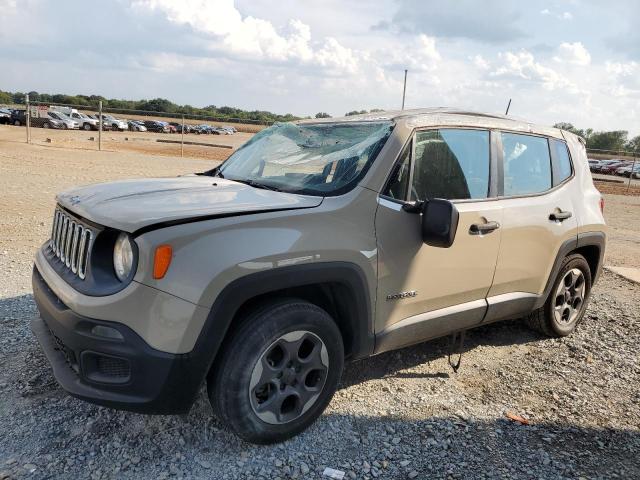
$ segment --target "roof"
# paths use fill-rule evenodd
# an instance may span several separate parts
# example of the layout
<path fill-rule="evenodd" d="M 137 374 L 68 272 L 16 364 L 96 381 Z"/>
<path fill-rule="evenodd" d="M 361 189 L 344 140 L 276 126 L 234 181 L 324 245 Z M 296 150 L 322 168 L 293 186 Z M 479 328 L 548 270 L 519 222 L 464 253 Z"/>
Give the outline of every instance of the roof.
<path fill-rule="evenodd" d="M 407 127 L 414 128 L 436 126 L 475 127 L 500 129 L 551 136 L 563 139 L 563 134 L 559 129 L 542 125 L 538 125 L 519 118 L 498 114 L 476 112 L 460 109 L 444 107 L 427 108 L 375 112 L 364 114 L 334 118 L 301 120 L 295 123 L 323 123 L 346 122 L 361 122 L 387 120 L 405 123 Z"/>

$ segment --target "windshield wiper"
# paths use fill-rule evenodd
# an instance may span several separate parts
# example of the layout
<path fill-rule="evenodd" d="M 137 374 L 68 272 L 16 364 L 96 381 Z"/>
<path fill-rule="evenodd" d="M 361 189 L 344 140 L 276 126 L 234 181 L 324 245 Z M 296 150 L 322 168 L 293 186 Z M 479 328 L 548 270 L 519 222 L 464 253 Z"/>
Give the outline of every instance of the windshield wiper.
<path fill-rule="evenodd" d="M 195 175 L 204 176 L 209 176 L 214 177 L 225 178 L 220 169 L 220 167 L 216 167 L 212 169 L 204 172 L 195 173 L 197 174 Z"/>
<path fill-rule="evenodd" d="M 258 182 L 254 180 L 248 179 L 229 179 L 236 182 L 245 184 L 255 188 L 273 191 L 282 192 L 283 190 L 277 187 Z"/>

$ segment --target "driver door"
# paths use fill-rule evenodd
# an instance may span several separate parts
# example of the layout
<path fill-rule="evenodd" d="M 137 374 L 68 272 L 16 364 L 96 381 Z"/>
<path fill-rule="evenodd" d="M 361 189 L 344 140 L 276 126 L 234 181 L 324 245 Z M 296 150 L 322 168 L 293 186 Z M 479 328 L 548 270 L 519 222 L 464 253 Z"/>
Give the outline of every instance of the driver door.
<path fill-rule="evenodd" d="M 501 235 L 502 209 L 494 199 L 496 174 L 492 175 L 491 148 L 491 131 L 475 129 L 433 129 L 415 132 L 412 140 L 402 153 L 388 183 L 379 198 L 375 222 L 378 252 L 378 288 L 376 304 L 376 353 L 433 338 L 481 323 L 486 310 L 486 297 L 493 281 Z M 453 245 L 447 249 L 424 245 L 421 236 L 421 215 L 403 210 L 403 203 L 431 198 L 443 198 L 453 201 L 459 212 L 459 221 Z"/>

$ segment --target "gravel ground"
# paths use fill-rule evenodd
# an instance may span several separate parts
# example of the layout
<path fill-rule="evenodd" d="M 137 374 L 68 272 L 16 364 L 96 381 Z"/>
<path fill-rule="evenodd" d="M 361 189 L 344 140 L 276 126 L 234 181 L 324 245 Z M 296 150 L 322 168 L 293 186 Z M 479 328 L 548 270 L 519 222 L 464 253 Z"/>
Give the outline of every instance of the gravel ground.
<path fill-rule="evenodd" d="M 28 319 L 37 314 L 29 286 L 31 259 L 36 246 L 48 236 L 54 191 L 69 184 L 161 172 L 165 175 L 197 169 L 203 162 L 103 154 L 80 163 L 77 151 L 0 144 L 0 205 L 5 210 L 0 226 L 5 233 L 0 240 L 0 358 L 0 478 L 320 478 L 326 466 L 347 472 L 346 478 L 640 478 L 640 365 L 638 347 L 640 340 L 640 287 L 605 271 L 595 288 L 585 321 L 571 337 L 560 340 L 543 338 L 515 320 L 487 326 L 469 332 L 461 369 L 455 375 L 447 365 L 447 339 L 434 341 L 348 365 L 340 389 L 324 415 L 306 433 L 276 446 L 255 446 L 242 442 L 219 424 L 202 393 L 188 416 L 145 416 L 94 406 L 69 397 L 57 386 L 45 359 L 28 328 Z M 629 231 L 620 233 L 614 224 L 612 235 L 632 235 L 619 246 L 630 259 L 637 250 L 638 216 L 628 217 L 629 206 L 617 197 L 607 201 L 607 215 L 617 219 Z M 507 419 L 506 414 L 522 416 L 529 426 Z M 20 175 L 18 168 L 26 166 L 34 175 Z M 69 167 L 63 176 L 56 161 Z"/>

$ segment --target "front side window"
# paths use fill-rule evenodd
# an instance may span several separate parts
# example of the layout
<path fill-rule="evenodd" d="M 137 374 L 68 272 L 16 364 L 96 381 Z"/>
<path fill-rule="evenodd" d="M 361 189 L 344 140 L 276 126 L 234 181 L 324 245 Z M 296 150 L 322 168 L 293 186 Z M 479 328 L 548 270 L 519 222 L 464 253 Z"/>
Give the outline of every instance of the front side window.
<path fill-rule="evenodd" d="M 418 132 L 415 137 L 413 176 L 410 196 L 411 200 L 423 200 L 437 198 L 452 200 L 475 199 L 486 199 L 489 193 L 490 149 L 489 131 L 460 129 L 439 129 Z"/>
<path fill-rule="evenodd" d="M 502 136 L 504 171 L 504 196 L 512 196 L 539 193 L 550 189 L 552 185 L 551 162 L 548 142 L 546 138 L 527 135 L 502 132 Z"/>
<path fill-rule="evenodd" d="M 307 124 L 278 123 L 260 132 L 231 156 L 216 172 L 224 178 L 248 183 L 258 187 L 274 189 L 294 193 L 325 196 L 341 194 L 352 188 L 364 175 L 389 137 L 394 124 L 388 120 L 378 122 L 354 122 Z"/>
<path fill-rule="evenodd" d="M 410 177 L 411 160 L 412 142 L 409 142 L 401 154 L 392 172 L 386 188 L 382 194 L 394 199 L 404 201 L 407 197 L 407 193 Z"/>

